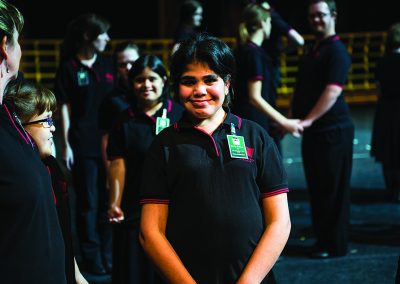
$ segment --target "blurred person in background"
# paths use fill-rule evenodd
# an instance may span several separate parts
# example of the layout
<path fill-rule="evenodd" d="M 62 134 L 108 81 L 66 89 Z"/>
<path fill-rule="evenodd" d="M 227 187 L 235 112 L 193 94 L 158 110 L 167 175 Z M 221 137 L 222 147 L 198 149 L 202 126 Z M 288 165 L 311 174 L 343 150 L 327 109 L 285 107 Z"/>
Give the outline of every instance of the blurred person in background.
<path fill-rule="evenodd" d="M 107 207 L 106 172 L 101 153 L 101 134 L 99 126 L 99 110 L 103 101 L 111 92 L 115 86 L 115 71 L 112 59 L 101 55 L 110 39 L 108 32 L 110 25 L 108 21 L 96 14 L 82 14 L 69 23 L 66 36 L 63 45 L 63 58 L 57 71 L 55 85 L 55 94 L 61 110 L 62 142 L 63 147 L 62 156 L 68 169 L 72 170 L 73 184 L 76 193 L 77 209 L 77 231 L 84 270 L 96 274 L 105 274 L 111 271 L 112 265 L 112 230 L 107 221 Z"/>

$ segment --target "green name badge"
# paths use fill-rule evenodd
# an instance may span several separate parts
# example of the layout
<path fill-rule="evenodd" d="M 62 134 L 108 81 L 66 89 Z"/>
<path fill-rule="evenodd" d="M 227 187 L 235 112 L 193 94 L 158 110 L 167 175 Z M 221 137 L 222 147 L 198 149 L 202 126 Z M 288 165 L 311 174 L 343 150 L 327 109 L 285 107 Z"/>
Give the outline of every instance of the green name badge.
<path fill-rule="evenodd" d="M 78 85 L 81 86 L 85 86 L 89 85 L 89 75 L 87 71 L 85 70 L 82 70 L 78 71 L 77 75 Z"/>
<path fill-rule="evenodd" d="M 234 158 L 248 159 L 246 148 L 243 136 L 231 135 L 227 135 L 228 143 L 229 148 L 231 157 Z"/>
<path fill-rule="evenodd" d="M 156 124 L 156 135 L 158 135 L 163 129 L 167 128 L 170 124 L 170 120 L 169 118 L 157 117 Z"/>

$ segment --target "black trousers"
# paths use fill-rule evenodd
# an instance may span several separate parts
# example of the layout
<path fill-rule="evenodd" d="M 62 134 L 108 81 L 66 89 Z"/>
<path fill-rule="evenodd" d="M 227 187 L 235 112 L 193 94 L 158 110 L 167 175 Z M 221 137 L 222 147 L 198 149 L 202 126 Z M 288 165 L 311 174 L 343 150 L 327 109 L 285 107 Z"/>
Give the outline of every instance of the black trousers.
<path fill-rule="evenodd" d="M 139 242 L 139 220 L 132 222 L 125 222 L 113 225 L 113 259 L 112 280 L 112 284 L 150 284 L 154 283 L 154 272 L 153 267 Z"/>
<path fill-rule="evenodd" d="M 353 126 L 342 129 L 336 129 L 318 133 L 313 133 L 305 132 L 303 136 L 302 145 L 302 153 L 304 168 L 310 196 L 313 229 L 317 240 L 316 245 L 318 249 L 326 250 L 335 255 L 344 255 L 347 253 L 348 239 L 348 232 L 350 213 L 350 182 L 352 166 L 352 161 L 354 130 Z"/>
<path fill-rule="evenodd" d="M 112 260 L 112 228 L 107 219 L 108 197 L 108 192 L 106 189 L 106 178 L 104 165 L 100 157 L 96 158 L 75 157 L 73 169 L 73 178 L 76 195 L 77 231 L 82 258 L 85 264 L 90 265 L 103 265 L 105 261 L 111 264 Z"/>

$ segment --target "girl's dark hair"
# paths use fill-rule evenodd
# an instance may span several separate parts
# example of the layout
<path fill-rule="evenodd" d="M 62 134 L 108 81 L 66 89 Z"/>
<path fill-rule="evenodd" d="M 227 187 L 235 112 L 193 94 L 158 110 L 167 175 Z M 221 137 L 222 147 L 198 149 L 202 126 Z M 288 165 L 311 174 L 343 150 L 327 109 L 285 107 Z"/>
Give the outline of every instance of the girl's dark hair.
<path fill-rule="evenodd" d="M 136 77 L 142 73 L 145 68 L 148 68 L 159 75 L 163 79 L 165 79 L 162 95 L 160 96 L 159 101 L 163 100 L 169 96 L 168 85 L 168 75 L 167 70 L 161 59 L 154 55 L 143 55 L 138 58 L 133 64 L 131 69 L 129 70 L 128 77 L 129 85 L 132 86 Z"/>
<path fill-rule="evenodd" d="M 108 32 L 110 27 L 110 23 L 104 18 L 98 15 L 91 13 L 87 14 L 83 14 L 79 16 L 68 24 L 67 29 L 66 35 L 63 44 L 62 49 L 62 53 L 63 57 L 70 57 L 75 56 L 79 49 L 86 44 L 95 40 L 100 34 Z"/>
<path fill-rule="evenodd" d="M 181 43 L 178 49 L 172 56 L 171 60 L 170 75 L 173 86 L 173 91 L 178 95 L 179 83 L 182 74 L 186 71 L 187 65 L 194 63 L 204 63 L 220 77 L 225 81 L 230 81 L 229 93 L 226 97 L 223 105 L 228 106 L 231 100 L 231 96 L 233 96 L 233 83 L 236 70 L 236 65 L 234 56 L 229 46 L 221 40 L 205 33 L 200 33 Z"/>

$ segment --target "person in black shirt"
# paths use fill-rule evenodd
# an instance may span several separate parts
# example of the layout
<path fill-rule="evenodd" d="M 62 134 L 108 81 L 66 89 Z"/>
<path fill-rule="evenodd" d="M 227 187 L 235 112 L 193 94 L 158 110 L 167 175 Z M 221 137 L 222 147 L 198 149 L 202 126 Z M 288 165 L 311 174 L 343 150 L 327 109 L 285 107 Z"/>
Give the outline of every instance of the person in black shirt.
<path fill-rule="evenodd" d="M 398 79 L 398 75 L 400 71 L 400 23 L 396 23 L 389 28 L 386 52 L 384 56 L 379 62 L 376 71 L 376 78 L 379 84 L 380 92 L 375 114 L 372 134 L 371 155 L 378 161 L 382 163 L 383 174 L 386 187 L 390 194 L 390 198 L 396 202 L 400 202 L 400 111 L 400 87 Z"/>
<path fill-rule="evenodd" d="M 111 131 L 108 148 L 108 156 L 111 161 L 109 174 L 111 195 L 108 213 L 110 221 L 114 223 L 114 239 L 112 284 L 153 283 L 153 272 L 149 262 L 140 245 L 138 240 L 140 217 L 140 184 L 147 181 L 142 179 L 142 171 L 145 155 L 154 138 L 161 129 L 160 121 L 170 120 L 171 125 L 180 118 L 183 108 L 170 99 L 168 89 L 167 71 L 162 62 L 158 57 L 151 55 L 146 55 L 139 58 L 133 65 L 129 73 L 130 97 L 134 96 L 136 100 L 131 100 L 130 108 L 122 114 L 116 126 Z M 163 127 L 168 127 L 167 123 Z"/>
<path fill-rule="evenodd" d="M 172 49 L 173 54 L 179 46 L 179 43 L 185 40 L 198 33 L 203 19 L 203 6 L 199 1 L 195 0 L 186 0 L 180 5 L 179 20 L 174 36 L 174 45 Z"/>
<path fill-rule="evenodd" d="M 61 169 L 53 155 L 53 133 L 55 129 L 52 116 L 56 109 L 56 100 L 54 94 L 48 89 L 27 81 L 23 81 L 15 85 L 7 91 L 6 101 L 11 103 L 15 108 L 15 112 L 20 119 L 25 130 L 32 138 L 42 160 L 51 174 L 53 191 L 55 196 L 56 207 L 64 241 L 65 249 L 65 264 L 67 284 L 86 284 L 88 283 L 81 274 L 74 258 L 70 215 L 69 196 L 66 181 Z"/>
<path fill-rule="evenodd" d="M 270 59 L 262 47 L 263 43 L 268 40 L 271 30 L 271 16 L 269 11 L 264 8 L 261 4 L 248 4 L 245 8 L 242 15 L 243 21 L 239 27 L 242 43 L 236 51 L 235 56 L 239 67 L 237 79 L 237 94 L 234 99 L 233 110 L 239 115 L 256 122 L 262 126 L 265 130 L 270 131 L 269 126 L 272 122 L 276 123 L 285 130 L 298 137 L 304 128 L 299 124 L 300 120 L 288 119 L 275 109 L 275 102 L 276 98 L 272 74 L 272 64 Z"/>
<path fill-rule="evenodd" d="M 249 84 L 254 91 L 254 87 L 261 82 L 262 86 L 261 95 L 272 108 L 276 109 L 276 103 L 278 96 L 278 89 L 280 85 L 281 74 L 280 65 L 280 57 L 283 52 L 288 52 L 295 46 L 300 46 L 304 45 L 304 39 L 294 28 L 289 25 L 277 11 L 267 1 L 261 0 L 249 0 L 253 9 L 244 13 L 244 21 L 239 30 L 239 39 L 241 44 L 238 50 L 238 65 L 248 67 L 238 69 L 238 78 L 247 78 L 247 80 L 242 79 L 238 80 L 239 85 L 235 92 L 239 94 L 236 98 L 241 97 L 241 101 L 243 101 L 246 93 L 250 94 L 256 92 L 247 90 Z M 266 128 L 281 152 L 281 140 L 286 132 L 292 133 L 293 128 L 293 124 L 290 124 L 290 120 L 285 121 L 284 117 L 279 118 L 275 116 L 271 117 L 274 113 L 269 112 L 268 119 L 255 107 L 256 103 L 249 101 L 253 106 L 249 112 L 249 116 L 241 114 L 246 118 L 254 119 Z M 255 39 L 255 31 L 256 23 L 266 12 L 270 18 L 270 30 L 260 45 Z M 284 50 L 282 44 L 282 36 L 287 37 L 288 43 Z M 244 108 L 249 108 L 249 102 L 244 104 Z M 247 35 L 249 31 L 253 34 L 251 36 Z M 298 132 L 294 135 L 299 136 L 300 132 Z M 238 115 L 240 110 L 235 110 Z M 237 102 L 242 105 L 243 102 Z M 244 27 L 248 26 L 248 30 Z"/>
<path fill-rule="evenodd" d="M 229 111 L 228 106 L 232 92 L 232 85 L 235 68 L 235 60 L 229 47 L 221 39 L 201 34 L 184 42 L 173 55 L 171 63 L 171 73 L 174 89 L 185 109 L 183 118 L 159 134 L 154 140 L 147 154 L 143 171 L 141 201 L 142 207 L 140 240 L 146 252 L 167 283 L 266 283 L 268 274 L 286 243 L 290 230 L 290 221 L 286 194 L 288 190 L 286 176 L 280 156 L 273 141 L 264 129 L 254 122 L 237 117 Z"/>
<path fill-rule="evenodd" d="M 301 119 L 301 123 L 305 128 L 302 141 L 302 154 L 304 169 L 310 195 L 313 227 L 316 239 L 316 243 L 311 256 L 317 258 L 323 258 L 346 255 L 348 247 L 348 229 L 350 217 L 350 183 L 352 164 L 354 129 L 348 106 L 344 99 L 343 91 L 351 64 L 351 60 L 346 48 L 335 31 L 335 26 L 337 14 L 336 3 L 331 0 L 311 0 L 308 7 L 308 17 L 310 25 L 317 39 L 301 59 L 295 92 L 292 99 L 292 111 L 293 117 Z"/>
<path fill-rule="evenodd" d="M 101 55 L 110 39 L 108 33 L 110 25 L 106 19 L 94 14 L 84 14 L 79 16 L 69 24 L 63 47 L 63 58 L 57 71 L 55 85 L 55 94 L 60 105 L 62 133 L 62 156 L 68 169 L 72 170 L 73 182 L 77 200 L 77 230 L 84 270 L 97 274 L 104 274 L 111 271 L 112 261 L 112 230 L 107 221 L 107 203 L 106 176 L 101 149 L 101 132 L 99 126 L 99 112 L 102 102 L 111 92 L 115 85 L 115 69 L 112 59 Z"/>
<path fill-rule="evenodd" d="M 103 102 L 100 109 L 99 126 L 102 136 L 101 138 L 102 142 L 102 153 L 103 161 L 108 172 L 109 163 L 106 152 L 109 134 L 118 119 L 119 115 L 128 108 L 130 104 L 127 97 L 128 95 L 128 73 L 132 66 L 139 56 L 139 49 L 137 45 L 130 41 L 125 41 L 118 44 L 114 49 L 113 58 L 117 68 L 118 81 L 111 95 L 106 98 Z"/>
<path fill-rule="evenodd" d="M 0 232 L 0 283 L 21 283 L 66 284 L 64 242 L 57 216 L 49 173 L 42 163 L 31 138 L 24 130 L 18 117 L 15 112 L 13 104 L 5 101 L 5 88 L 16 78 L 21 58 L 21 49 L 18 41 L 24 22 L 22 14 L 12 5 L 6 1 L 0 0 L 0 157 L 0 221 L 2 228 Z"/>

